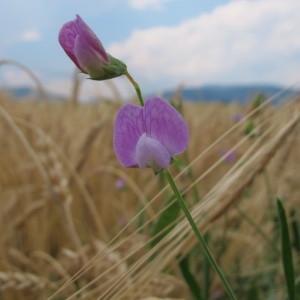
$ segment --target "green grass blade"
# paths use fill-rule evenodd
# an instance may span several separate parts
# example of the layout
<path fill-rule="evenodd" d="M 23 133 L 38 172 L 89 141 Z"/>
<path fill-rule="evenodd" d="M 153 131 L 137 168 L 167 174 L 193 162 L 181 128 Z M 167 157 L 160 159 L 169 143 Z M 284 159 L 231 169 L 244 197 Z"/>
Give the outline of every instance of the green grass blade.
<path fill-rule="evenodd" d="M 188 255 L 184 257 L 183 258 L 179 264 L 182 274 L 185 280 L 189 287 L 191 292 L 196 300 L 203 300 L 203 299 L 200 288 L 197 281 L 191 271 L 189 266 L 189 262 Z"/>
<path fill-rule="evenodd" d="M 285 210 L 282 203 L 280 199 L 277 198 L 277 208 L 280 227 L 281 239 L 282 260 L 284 269 L 288 298 L 290 300 L 294 300 L 295 298 L 295 281 L 293 263 L 292 252 L 292 248 L 290 240 L 287 220 Z"/>
<path fill-rule="evenodd" d="M 291 212 L 291 225 L 293 236 L 293 245 L 297 252 L 300 252 L 300 228 L 299 224 L 297 220 L 296 210 L 294 208 Z"/>
<path fill-rule="evenodd" d="M 185 215 L 199 243 L 206 256 L 209 260 L 214 269 L 218 275 L 223 284 L 230 299 L 235 300 L 237 299 L 230 284 L 229 283 L 225 275 L 219 266 L 211 252 L 204 238 L 200 232 L 190 212 L 188 207 L 185 202 L 169 170 L 165 169 L 164 172 L 175 195 L 181 208 Z"/>
<path fill-rule="evenodd" d="M 203 260 L 203 273 L 204 277 L 203 290 L 203 295 L 204 299 L 209 299 L 210 297 L 211 276 L 211 265 L 206 255 L 204 255 Z M 209 233 L 206 233 L 204 237 L 207 242 L 208 242 L 209 237 Z"/>

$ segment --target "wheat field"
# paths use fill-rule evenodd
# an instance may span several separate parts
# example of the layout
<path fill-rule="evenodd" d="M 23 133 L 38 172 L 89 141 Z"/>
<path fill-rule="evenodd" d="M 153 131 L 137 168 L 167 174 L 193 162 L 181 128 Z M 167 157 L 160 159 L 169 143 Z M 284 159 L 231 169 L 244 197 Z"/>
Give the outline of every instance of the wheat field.
<path fill-rule="evenodd" d="M 202 289 L 206 299 L 227 299 L 222 285 L 201 251 L 185 218 L 180 214 L 158 241 L 153 229 L 170 203 L 171 190 L 162 176 L 155 176 L 150 169 L 126 169 L 120 165 L 115 156 L 112 144 L 114 116 L 123 103 L 116 101 L 101 101 L 90 104 L 28 100 L 16 101 L 6 94 L 0 93 L 0 299 L 104 299 L 108 300 L 125 299 L 193 299 L 179 267 L 182 258 L 188 258 L 190 268 Z M 293 244 L 296 282 L 299 291 L 299 248 L 300 196 L 300 134 L 300 97 L 274 106 L 271 98 L 259 106 L 250 101 L 248 105 L 212 103 L 191 103 L 183 101 L 181 111 L 189 126 L 191 138 L 187 152 L 179 156 L 180 162 L 170 168 L 201 231 L 207 239 L 208 244 L 231 283 L 239 299 L 285 299 L 284 275 L 281 260 L 275 198 L 281 198 L 287 211 Z M 234 119 L 238 114 L 245 116 L 239 123 Z"/>

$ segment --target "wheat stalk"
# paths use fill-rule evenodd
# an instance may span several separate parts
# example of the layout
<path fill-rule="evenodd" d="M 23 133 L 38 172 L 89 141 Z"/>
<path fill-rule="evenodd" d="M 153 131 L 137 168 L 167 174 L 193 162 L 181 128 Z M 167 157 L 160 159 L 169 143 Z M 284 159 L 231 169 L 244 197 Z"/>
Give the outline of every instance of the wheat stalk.
<path fill-rule="evenodd" d="M 41 129 L 29 123 L 22 119 L 15 117 L 16 121 L 27 127 L 31 129 L 38 134 L 39 138 L 37 142 L 39 148 L 39 142 L 41 147 L 47 147 L 43 150 L 53 152 L 49 155 L 58 160 L 58 164 L 63 165 L 66 171 L 70 173 L 81 193 L 89 211 L 96 228 L 101 237 L 105 241 L 109 241 L 108 234 L 102 221 L 97 213 L 97 209 L 92 198 L 83 181 L 72 165 L 70 161 L 66 156 L 52 140 L 49 136 L 44 133 Z M 33 149 L 32 149 L 34 153 L 36 162 L 38 166 L 43 172 L 43 176 L 50 187 L 47 171 L 45 170 L 41 161 L 48 162 L 48 153 L 41 153 L 44 151 L 40 151 L 40 156 L 37 155 Z M 65 176 L 60 182 L 63 188 L 70 179 Z M 67 185 L 68 189 L 70 189 L 69 183 Z M 53 169 L 58 169 L 61 167 L 56 167 Z M 57 189 L 60 190 L 59 184 Z"/>
<path fill-rule="evenodd" d="M 48 186 L 50 194 L 51 199 L 53 199 L 59 209 L 60 214 L 62 222 L 69 237 L 74 247 L 78 250 L 82 248 L 82 244 L 74 224 L 71 211 L 71 205 L 73 197 L 69 188 L 68 179 L 65 174 L 63 166 L 59 159 L 59 158 L 55 151 L 51 147 L 51 141 L 48 139 L 39 139 L 38 144 L 40 155 L 40 160 L 43 164 L 47 172 L 50 184 Z M 83 256 L 82 258 L 86 260 L 87 258 Z"/>
<path fill-rule="evenodd" d="M 48 280 L 47 278 L 41 277 L 36 275 L 32 273 L 10 272 L 0 272 L 0 290 L 3 291 L 10 289 L 21 291 L 19 290 L 28 290 L 35 291 L 39 290 L 42 291 L 46 289 L 51 290 L 52 290 L 56 289 L 56 285 Z"/>
<path fill-rule="evenodd" d="M 23 70 L 33 81 L 39 93 L 44 99 L 44 100 L 48 101 L 48 97 L 46 92 L 41 82 L 37 76 L 29 68 L 23 64 L 17 61 L 13 60 L 3 59 L 4 60 L 0 60 L 0 66 L 3 65 L 13 65 Z"/>
<path fill-rule="evenodd" d="M 72 90 L 70 98 L 70 102 L 75 106 L 77 106 L 79 102 L 79 93 L 81 85 L 82 82 L 80 76 L 79 78 L 79 73 L 77 67 L 73 72 L 73 78 L 72 82 L 73 82 Z"/>

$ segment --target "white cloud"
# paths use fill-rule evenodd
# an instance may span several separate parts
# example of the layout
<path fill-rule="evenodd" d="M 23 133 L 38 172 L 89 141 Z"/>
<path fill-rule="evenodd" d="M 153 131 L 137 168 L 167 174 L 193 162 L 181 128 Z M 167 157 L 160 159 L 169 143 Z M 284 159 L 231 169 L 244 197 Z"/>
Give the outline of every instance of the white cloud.
<path fill-rule="evenodd" d="M 31 29 L 24 31 L 21 35 L 21 40 L 26 41 L 35 41 L 40 39 L 41 37 L 41 33 L 36 29 Z"/>
<path fill-rule="evenodd" d="M 114 44 L 108 49 L 111 54 L 123 60 L 127 63 L 130 72 L 134 73 L 136 79 L 140 78 L 145 81 L 153 88 L 161 89 L 162 84 L 175 85 L 179 82 L 184 82 L 188 85 L 196 85 L 215 82 L 227 83 L 244 82 L 274 82 L 287 84 L 299 79 L 300 59 L 300 20 L 299 16 L 300 6 L 300 1 L 296 0 L 283 1 L 279 0 L 238 0 L 218 7 L 210 13 L 205 14 L 193 19 L 184 22 L 174 27 L 160 27 L 144 30 L 135 30 L 126 41 Z"/>
<path fill-rule="evenodd" d="M 129 6 L 133 8 L 134 9 L 138 10 L 153 9 L 162 9 L 164 4 L 173 0 L 129 0 Z"/>

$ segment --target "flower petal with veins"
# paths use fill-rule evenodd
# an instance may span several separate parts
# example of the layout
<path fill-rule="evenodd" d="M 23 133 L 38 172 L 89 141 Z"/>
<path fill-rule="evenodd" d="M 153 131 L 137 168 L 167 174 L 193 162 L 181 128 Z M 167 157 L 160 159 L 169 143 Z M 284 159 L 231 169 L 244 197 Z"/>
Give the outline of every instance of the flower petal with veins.
<path fill-rule="evenodd" d="M 151 167 L 156 171 L 169 167 L 172 156 L 182 153 L 187 147 L 189 139 L 188 127 L 180 114 L 167 102 L 157 97 L 146 100 L 144 108 L 131 104 L 124 105 L 119 111 L 116 117 L 114 129 L 114 148 L 117 156 L 122 165 L 126 167 L 141 167 L 139 168 Z"/>
<path fill-rule="evenodd" d="M 126 167 L 137 167 L 138 165 L 135 155 L 135 151 L 137 143 L 144 131 L 144 128 L 142 114 L 142 108 L 138 106 L 131 104 L 127 104 L 122 107 L 119 111 L 116 118 L 114 129 L 114 136 L 113 138 L 114 148 L 117 156 L 122 165 Z"/>
<path fill-rule="evenodd" d="M 167 150 L 159 141 L 149 137 L 144 133 L 140 138 L 136 146 L 136 159 L 139 167 L 141 168 L 152 167 L 153 171 L 158 171 L 169 166 L 170 162 L 170 156 Z"/>
<path fill-rule="evenodd" d="M 186 123 L 178 111 L 172 106 L 167 102 L 157 97 L 153 97 L 146 101 L 143 113 L 144 120 L 146 133 L 150 136 L 159 141 L 165 146 L 171 156 L 173 156 L 183 152 L 186 148 L 188 144 L 189 138 L 189 132 L 188 127 Z"/>

